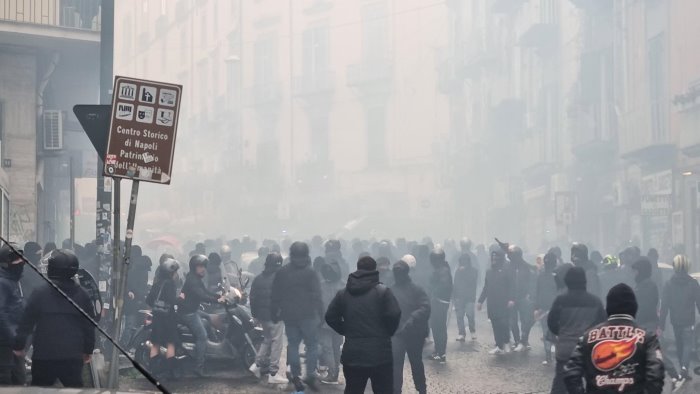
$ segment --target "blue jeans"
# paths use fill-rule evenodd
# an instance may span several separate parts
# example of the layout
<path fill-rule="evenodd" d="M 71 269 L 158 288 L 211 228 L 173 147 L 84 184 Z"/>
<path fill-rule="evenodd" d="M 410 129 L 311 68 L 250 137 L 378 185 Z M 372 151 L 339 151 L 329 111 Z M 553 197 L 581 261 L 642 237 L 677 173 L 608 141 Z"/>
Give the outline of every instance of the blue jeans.
<path fill-rule="evenodd" d="M 316 317 L 315 319 L 300 321 L 289 321 L 285 322 L 286 333 L 288 341 L 287 359 L 293 377 L 301 377 L 301 367 L 299 351 L 299 347 L 302 340 L 304 341 L 306 352 L 306 376 L 313 376 L 316 368 L 318 359 L 319 329 L 320 322 Z"/>
<path fill-rule="evenodd" d="M 688 370 L 691 356 L 694 351 L 694 342 L 695 344 L 694 330 L 694 326 L 687 326 L 683 327 L 674 325 L 673 328 L 680 367 Z"/>
<path fill-rule="evenodd" d="M 199 313 L 195 313 L 184 315 L 182 317 L 184 323 L 190 330 L 195 340 L 195 366 L 200 372 L 204 366 L 207 342 L 208 341 L 206 330 L 203 323 L 202 318 Z"/>

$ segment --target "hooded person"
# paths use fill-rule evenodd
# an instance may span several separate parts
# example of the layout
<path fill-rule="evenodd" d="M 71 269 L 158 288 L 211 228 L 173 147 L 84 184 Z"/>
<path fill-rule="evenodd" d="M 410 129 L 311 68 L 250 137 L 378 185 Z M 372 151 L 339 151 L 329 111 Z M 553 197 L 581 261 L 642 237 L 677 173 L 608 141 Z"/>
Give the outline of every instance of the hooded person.
<path fill-rule="evenodd" d="M 581 267 L 573 267 L 567 271 L 564 281 L 568 289 L 566 293 L 560 295 L 554 300 L 547 319 L 549 329 L 556 337 L 556 364 L 555 375 L 551 390 L 551 394 L 566 394 L 567 390 L 564 381 L 564 367 L 577 343 L 580 336 L 591 327 L 604 321 L 607 316 L 599 298 L 586 291 L 587 282 L 586 271 Z"/>
<path fill-rule="evenodd" d="M 331 264 L 334 262 L 340 267 L 340 274 L 343 282 L 345 281 L 349 273 L 349 268 L 347 263 L 342 254 L 342 247 L 341 243 L 337 240 L 328 240 L 325 244 L 325 253 L 324 255 L 326 263 Z"/>
<path fill-rule="evenodd" d="M 679 362 L 681 369 L 680 374 L 685 379 L 690 378 L 689 370 L 691 357 L 694 351 L 695 338 L 694 329 L 696 321 L 696 310 L 700 313 L 700 284 L 688 274 L 689 262 L 685 255 L 676 255 L 673 260 L 674 273 L 665 285 L 661 299 L 660 318 L 660 329 L 664 330 L 668 317 L 673 329 Z"/>
<path fill-rule="evenodd" d="M 489 352 L 489 354 L 498 355 L 502 354 L 510 350 L 507 346 L 510 338 L 509 329 L 509 317 L 510 309 L 515 304 L 513 290 L 512 276 L 507 272 L 505 254 L 500 248 L 496 247 L 491 249 L 491 268 L 487 271 L 483 288 L 477 304 L 477 310 L 481 310 L 484 302 L 487 303 L 487 313 L 488 317 L 491 321 L 496 347 Z"/>
<path fill-rule="evenodd" d="M 449 264 L 446 260 L 445 253 L 440 247 L 431 252 L 430 257 L 430 261 L 433 271 L 430 280 L 429 292 L 431 297 L 431 313 L 430 326 L 435 344 L 435 348 L 432 359 L 441 363 L 446 363 L 446 347 L 448 339 L 447 328 L 447 321 L 453 288 L 453 283 L 451 270 Z"/>
<path fill-rule="evenodd" d="M 636 322 L 647 331 L 657 332 L 658 324 L 659 291 L 652 279 L 652 265 L 648 258 L 642 257 L 631 266 L 635 274 L 635 280 L 636 286 L 634 290 L 637 302 L 639 307 L 636 316 Z"/>
<path fill-rule="evenodd" d="M 84 363 L 89 361 L 94 349 L 95 339 L 95 330 L 91 323 L 67 300 L 58 294 L 53 287 L 46 282 L 30 296 L 14 337 L 13 348 L 16 356 L 24 356 L 24 350 L 31 334 L 33 347 L 32 360 L 32 386 L 52 387 L 57 379 L 64 387 L 77 388 L 84 387 L 82 374 Z M 94 309 L 91 299 L 75 280 L 79 267 L 79 260 L 72 251 L 54 249 L 48 257 L 47 272 L 48 278 L 66 294 L 69 298 L 94 319 Z"/>
<path fill-rule="evenodd" d="M 21 259 L 19 245 L 11 244 L 20 254 L 14 252 L 9 245 L 4 244 L 0 249 L 0 385 L 21 385 L 25 383 L 24 363 L 23 359 L 13 354 L 12 342 L 24 310 L 24 300 L 22 288 L 20 283 L 24 270 L 24 261 Z"/>
<path fill-rule="evenodd" d="M 222 271 L 222 257 L 217 253 L 213 252 L 208 255 L 209 264 L 207 266 L 207 286 L 210 292 L 216 292 L 219 290 L 219 286 L 224 284 L 224 278 L 225 276 Z"/>
<path fill-rule="evenodd" d="M 659 262 L 659 254 L 656 248 L 650 248 L 647 254 L 647 257 L 651 263 L 652 275 L 652 280 L 657 286 L 660 291 L 663 289 L 663 279 L 661 271 L 658 266 Z"/>
<path fill-rule="evenodd" d="M 260 274 L 263 270 L 267 255 L 270 253 L 270 249 L 266 246 L 263 246 L 258 249 L 258 257 L 251 262 L 248 267 L 248 271 L 252 274 L 256 276 Z M 236 269 L 238 268 L 236 264 Z"/>
<path fill-rule="evenodd" d="M 34 290 L 42 285 L 44 281 L 35 270 L 30 269 L 23 272 L 20 282 L 22 286 L 22 292 L 25 297 L 29 297 Z M 42 248 L 38 243 L 29 241 L 25 244 L 23 250 L 23 254 L 27 259 L 31 263 L 38 267 L 39 267 L 42 256 Z M 98 278 L 91 270 L 90 272 L 94 278 Z"/>
<path fill-rule="evenodd" d="M 456 317 L 458 332 L 457 341 L 464 342 L 466 337 L 466 330 L 464 318 L 467 316 L 470 334 L 472 340 L 476 340 L 475 306 L 479 272 L 473 265 L 471 255 L 466 253 L 462 253 L 459 258 L 459 264 L 455 272 L 453 286 L 453 296 L 452 296 Z"/>
<path fill-rule="evenodd" d="M 554 301 L 558 294 L 557 285 L 555 279 L 555 271 L 557 263 L 556 256 L 550 252 L 543 257 L 543 269 L 539 274 L 537 280 L 534 306 L 535 310 L 534 315 L 535 319 L 539 321 L 542 329 L 545 354 L 544 366 L 550 364 L 552 361 L 551 349 L 554 339 L 547 325 L 547 317 Z"/>
<path fill-rule="evenodd" d="M 371 382 L 374 393 L 393 393 L 393 361 L 391 337 L 395 334 L 400 321 L 401 311 L 398 303 L 391 290 L 379 282 L 376 261 L 370 257 L 362 257 L 357 264 L 357 270 L 349 275 L 346 287 L 338 292 L 330 304 L 325 316 L 326 323 L 339 334 L 345 336 L 345 343 L 342 350 L 341 360 L 346 383 L 345 393 L 364 393 L 368 378 Z"/>
<path fill-rule="evenodd" d="M 601 288 L 598 276 L 598 267 L 592 262 L 589 259 L 587 246 L 581 243 L 574 243 L 571 248 L 571 261 L 575 266 L 583 268 L 586 274 L 587 291 L 597 297 L 601 297 Z"/>
<path fill-rule="evenodd" d="M 265 267 L 262 273 L 253 280 L 250 293 L 250 304 L 252 316 L 259 322 L 263 329 L 263 336 L 264 340 L 257 354 L 256 361 L 249 369 L 258 379 L 264 374 L 268 374 L 268 384 L 285 384 L 289 382 L 283 375 L 278 373 L 280 360 L 283 348 L 284 324 L 279 321 L 273 321 L 271 309 L 272 286 L 277 273 L 282 266 L 283 259 L 279 253 L 271 253 L 266 256 Z"/>
<path fill-rule="evenodd" d="M 317 388 L 317 379 L 315 373 L 317 365 L 318 353 L 319 329 L 324 312 L 319 277 L 311 267 L 311 261 L 308 244 L 301 242 L 294 242 L 289 248 L 289 264 L 284 265 L 276 274 L 273 283 L 271 302 L 271 313 L 273 321 L 284 321 L 288 343 L 287 360 L 291 368 L 292 379 L 296 387 L 303 387 L 302 380 L 313 388 Z M 299 346 L 303 339 L 306 349 L 306 364 L 307 376 L 302 379 L 299 351 Z"/>
<path fill-rule="evenodd" d="M 324 321 L 320 334 L 321 354 L 320 361 L 322 365 L 328 368 L 328 375 L 322 379 L 322 383 L 335 385 L 338 384 L 338 380 L 340 369 L 341 348 L 343 341 L 343 337 L 330 328 Z M 326 311 L 330 303 L 335 296 L 343 287 L 341 279 L 340 267 L 337 261 L 333 259 L 329 264 L 321 258 L 321 263 L 319 269 L 321 277 L 321 290 L 323 302 L 323 310 Z"/>
<path fill-rule="evenodd" d="M 661 394 L 664 386 L 664 368 L 661 349 L 655 332 L 645 330 L 634 319 L 639 307 L 633 290 L 623 282 L 614 286 L 607 295 L 607 321 L 590 328 L 583 333 L 564 368 L 564 379 L 567 392 L 573 394 L 593 393 L 597 394 L 614 393 L 636 393 Z"/>
<path fill-rule="evenodd" d="M 426 394 L 427 388 L 422 353 L 425 341 L 428 334 L 428 323 L 431 311 L 430 306 L 430 301 L 425 291 L 412 281 L 410 275 L 410 266 L 402 260 L 394 264 L 392 271 L 394 278 L 391 288 L 397 300 L 401 313 L 399 325 L 392 339 L 394 382 L 394 394 L 402 393 L 404 364 L 407 355 L 410 363 L 415 390 L 420 394 Z"/>
<path fill-rule="evenodd" d="M 530 349 L 529 340 L 530 331 L 534 323 L 533 318 L 533 298 L 534 286 L 536 278 L 535 273 L 535 268 L 526 262 L 523 257 L 523 252 L 521 248 L 515 245 L 509 245 L 507 255 L 510 261 L 508 265 L 509 272 L 513 276 L 514 294 L 514 298 L 515 304 L 511 311 L 511 329 L 515 346 L 514 351 L 518 352 Z"/>

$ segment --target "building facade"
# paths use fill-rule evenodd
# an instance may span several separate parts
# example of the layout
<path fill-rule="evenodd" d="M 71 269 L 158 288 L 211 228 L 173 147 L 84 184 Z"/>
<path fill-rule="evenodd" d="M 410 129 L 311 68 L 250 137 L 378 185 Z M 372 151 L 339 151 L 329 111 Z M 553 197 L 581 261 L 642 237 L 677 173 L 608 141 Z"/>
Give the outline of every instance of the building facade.
<path fill-rule="evenodd" d="M 70 237 L 70 199 L 72 178 L 94 177 L 97 166 L 96 154 L 73 115 L 72 108 L 74 104 L 95 104 L 98 99 L 99 39 L 100 18 L 99 1 L 84 0 L 80 1 L 1 0 L 0 5 L 0 134 L 2 161 L 0 172 L 0 188 L 2 192 L 2 217 L 1 234 L 21 243 L 27 241 L 60 242 Z M 83 242 L 89 241 L 94 234 L 94 202 L 92 202 L 92 223 Z"/>

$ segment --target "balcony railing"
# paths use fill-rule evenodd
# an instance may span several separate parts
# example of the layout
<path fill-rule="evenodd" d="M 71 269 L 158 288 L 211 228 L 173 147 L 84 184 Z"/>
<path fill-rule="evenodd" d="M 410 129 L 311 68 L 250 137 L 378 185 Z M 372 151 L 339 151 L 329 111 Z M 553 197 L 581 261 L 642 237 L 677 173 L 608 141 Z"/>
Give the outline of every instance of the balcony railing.
<path fill-rule="evenodd" d="M 23 23 L 89 30 L 100 31 L 100 0 L 0 0 L 0 20 Z"/>
<path fill-rule="evenodd" d="M 391 81 L 392 75 L 392 62 L 388 59 L 366 59 L 360 63 L 348 66 L 347 71 L 347 84 L 350 86 L 358 86 L 378 84 L 385 84 Z"/>
<path fill-rule="evenodd" d="M 334 88 L 334 82 L 335 74 L 329 70 L 325 70 L 307 74 L 304 74 L 295 78 L 293 89 L 295 95 L 304 96 L 310 96 L 314 95 L 327 94 L 332 92 Z"/>

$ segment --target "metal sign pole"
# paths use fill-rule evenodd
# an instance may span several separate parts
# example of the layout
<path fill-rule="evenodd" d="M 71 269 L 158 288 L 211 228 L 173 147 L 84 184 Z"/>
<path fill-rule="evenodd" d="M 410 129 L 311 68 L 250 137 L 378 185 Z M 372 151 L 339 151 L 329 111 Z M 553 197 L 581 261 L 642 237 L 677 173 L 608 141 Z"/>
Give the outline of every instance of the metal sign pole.
<path fill-rule="evenodd" d="M 115 312 L 114 331 L 114 337 L 118 342 L 121 338 L 122 330 L 123 306 L 127 288 L 127 283 L 130 261 L 130 255 L 133 238 L 133 233 L 137 203 L 139 188 L 139 180 L 132 180 L 132 186 L 126 231 L 123 264 L 120 268 L 122 274 L 119 276 L 114 308 Z M 108 387 L 111 389 L 118 389 L 119 363 L 119 352 L 113 352 L 111 361 Z"/>

